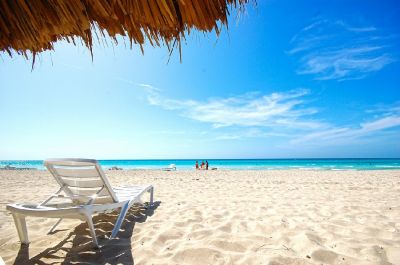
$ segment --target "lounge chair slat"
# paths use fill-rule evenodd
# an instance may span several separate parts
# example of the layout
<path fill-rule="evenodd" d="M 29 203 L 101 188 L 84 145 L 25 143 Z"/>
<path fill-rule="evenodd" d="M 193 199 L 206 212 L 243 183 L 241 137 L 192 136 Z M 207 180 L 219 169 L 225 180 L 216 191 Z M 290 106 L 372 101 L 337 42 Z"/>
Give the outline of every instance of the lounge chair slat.
<path fill-rule="evenodd" d="M 95 168 L 76 169 L 66 168 L 62 168 L 58 167 L 60 168 L 54 168 L 54 169 L 56 173 L 57 174 L 62 177 L 71 177 L 78 178 L 99 177 L 99 174 Z"/>
<path fill-rule="evenodd" d="M 103 181 L 99 178 L 95 179 L 89 179 L 83 178 L 79 179 L 73 178 L 61 177 L 62 181 L 67 185 L 71 187 L 90 188 L 98 187 L 102 187 L 104 185 Z"/>
<path fill-rule="evenodd" d="M 72 192 L 75 195 L 79 195 L 90 196 L 96 194 L 100 189 L 99 187 L 93 188 L 89 188 L 73 187 L 69 187 L 69 188 Z M 104 189 L 99 193 L 97 194 L 100 196 L 110 196 L 110 195 L 107 190 L 108 189 Z"/>
<path fill-rule="evenodd" d="M 66 166 L 83 167 L 92 166 L 95 164 L 97 164 L 97 161 L 92 159 L 79 159 L 67 158 L 65 159 L 46 159 L 48 160 L 44 161 L 44 164 L 46 167 L 50 165 Z"/>

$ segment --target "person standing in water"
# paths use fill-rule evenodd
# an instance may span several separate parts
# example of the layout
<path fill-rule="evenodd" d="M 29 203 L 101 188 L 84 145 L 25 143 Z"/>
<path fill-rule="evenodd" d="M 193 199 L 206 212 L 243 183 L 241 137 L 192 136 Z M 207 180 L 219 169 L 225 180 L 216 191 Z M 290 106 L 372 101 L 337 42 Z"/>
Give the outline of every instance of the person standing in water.
<path fill-rule="evenodd" d="M 197 162 L 196 160 L 195 167 L 197 171 L 199 168 L 198 160 Z"/>
<path fill-rule="evenodd" d="M 206 159 L 205 169 L 208 170 L 209 164 L 207 160 Z"/>

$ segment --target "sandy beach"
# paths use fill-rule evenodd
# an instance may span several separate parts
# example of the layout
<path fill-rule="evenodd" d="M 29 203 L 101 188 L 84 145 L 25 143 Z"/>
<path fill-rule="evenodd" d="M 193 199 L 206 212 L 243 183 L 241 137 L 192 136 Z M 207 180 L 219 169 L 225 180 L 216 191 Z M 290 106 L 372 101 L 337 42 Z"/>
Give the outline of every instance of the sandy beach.
<path fill-rule="evenodd" d="M 47 234 L 56 219 L 27 218 L 31 245 L 21 248 L 11 215 L 5 209 L 6 204 L 16 202 L 39 202 L 57 189 L 57 184 L 48 172 L 35 170 L 19 171 L 0 171 L 0 255 L 7 264 L 214 264 L 361 264 L 400 264 L 400 171 L 322 171 L 288 170 L 262 171 L 178 171 L 174 172 L 152 171 L 105 171 L 114 186 L 126 184 L 153 184 L 155 188 L 155 206 L 149 209 L 138 207 L 132 209 L 117 239 L 108 241 L 117 212 L 96 217 L 96 227 L 102 247 L 98 250 L 93 249 L 86 224 L 76 220 L 64 220 L 53 234 Z"/>

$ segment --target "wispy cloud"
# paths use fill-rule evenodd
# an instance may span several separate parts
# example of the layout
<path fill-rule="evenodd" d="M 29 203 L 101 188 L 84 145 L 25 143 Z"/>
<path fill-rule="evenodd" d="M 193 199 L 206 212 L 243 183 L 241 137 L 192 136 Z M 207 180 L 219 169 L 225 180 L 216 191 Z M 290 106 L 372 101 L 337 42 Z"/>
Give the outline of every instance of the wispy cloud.
<path fill-rule="evenodd" d="M 381 135 L 386 131 L 395 130 L 400 126 L 400 102 L 387 105 L 377 105 L 373 108 L 361 111 L 368 117 L 364 122 L 355 122 L 351 124 L 341 126 L 315 118 L 319 113 L 318 109 L 309 106 L 311 101 L 309 91 L 305 89 L 294 90 L 286 92 L 263 94 L 255 92 L 223 98 L 210 98 L 203 101 L 189 99 L 179 100 L 163 96 L 162 90 L 147 84 L 137 84 L 146 91 L 148 103 L 166 110 L 174 111 L 189 119 L 209 124 L 216 129 L 208 136 L 218 140 L 230 140 L 256 138 L 284 139 L 287 144 L 295 146 L 301 145 L 320 146 L 327 146 L 339 143 L 349 143 L 353 141 Z"/>
<path fill-rule="evenodd" d="M 374 27 L 369 25 L 353 26 L 341 20 L 318 19 L 304 28 L 293 37 L 290 44 L 290 48 L 287 53 L 297 59 L 299 62 L 298 74 L 311 74 L 315 75 L 315 79 L 322 80 L 329 80 L 333 79 L 342 80 L 363 78 L 369 73 L 378 71 L 387 65 L 397 60 L 391 53 L 387 38 Z"/>
<path fill-rule="evenodd" d="M 357 126 L 353 127 L 332 127 L 328 129 L 314 132 L 304 135 L 293 140 L 292 141 L 293 144 L 304 143 L 316 143 L 335 144 L 337 140 L 343 142 L 360 138 L 366 136 L 372 135 L 379 132 L 398 127 L 400 126 L 400 106 L 391 106 L 386 109 L 381 108 L 379 111 L 382 112 L 379 116 L 374 119 L 361 123 Z"/>
<path fill-rule="evenodd" d="M 280 93 L 262 94 L 254 92 L 226 98 L 212 98 L 201 101 L 189 99 L 183 100 L 170 99 L 162 96 L 160 90 L 151 86 L 142 84 L 141 86 L 148 92 L 148 102 L 152 105 L 159 106 L 167 110 L 179 110 L 181 115 L 200 122 L 211 123 L 215 128 L 233 126 L 242 126 L 249 127 L 253 126 L 266 127 L 279 127 L 305 129 L 312 129 L 324 127 L 325 123 L 311 119 L 310 116 L 317 113 L 317 109 L 305 106 L 307 102 L 305 98 L 309 92 L 305 89 L 294 90 L 286 93 Z"/>
<path fill-rule="evenodd" d="M 341 20 L 335 20 L 337 21 L 333 22 L 339 26 L 343 26 L 342 27 L 349 31 L 358 32 L 372 32 L 377 30 L 377 28 L 373 26 L 366 25 L 356 26 L 352 26 L 346 23 L 345 21 Z"/>
<path fill-rule="evenodd" d="M 392 104 L 378 104 L 365 111 L 368 113 L 372 113 L 387 116 L 397 115 L 400 114 L 400 101 L 398 101 Z"/>

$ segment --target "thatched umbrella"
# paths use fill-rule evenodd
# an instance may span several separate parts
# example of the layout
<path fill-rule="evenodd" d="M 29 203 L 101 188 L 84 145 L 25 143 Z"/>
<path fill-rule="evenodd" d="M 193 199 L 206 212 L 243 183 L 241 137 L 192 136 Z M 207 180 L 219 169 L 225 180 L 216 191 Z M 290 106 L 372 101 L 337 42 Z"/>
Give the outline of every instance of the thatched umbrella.
<path fill-rule="evenodd" d="M 52 50 L 56 41 L 64 39 L 75 44 L 76 40 L 80 38 L 92 53 L 93 35 L 97 38 L 104 38 L 107 34 L 116 41 L 117 34 L 127 37 L 131 43 L 139 44 L 143 53 L 143 45 L 146 39 L 154 46 L 159 46 L 164 43 L 171 50 L 176 44 L 180 49 L 180 42 L 191 29 L 195 29 L 205 32 L 215 30 L 218 35 L 220 25 L 227 25 L 228 9 L 230 5 L 241 8 L 249 0 L 0 0 L 0 49 L 12 56 L 12 51 L 25 56 L 31 52 L 34 60 L 36 54 L 48 50 Z"/>

